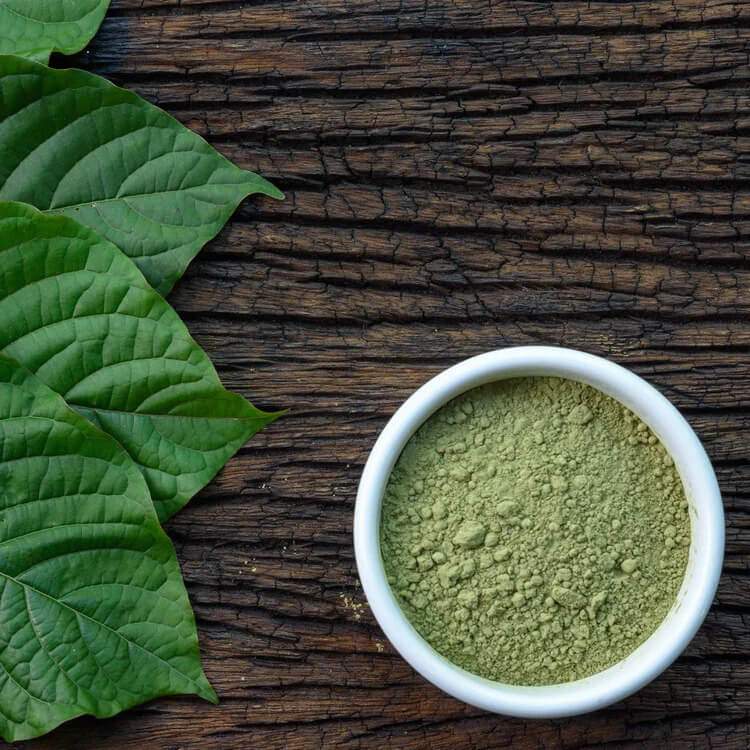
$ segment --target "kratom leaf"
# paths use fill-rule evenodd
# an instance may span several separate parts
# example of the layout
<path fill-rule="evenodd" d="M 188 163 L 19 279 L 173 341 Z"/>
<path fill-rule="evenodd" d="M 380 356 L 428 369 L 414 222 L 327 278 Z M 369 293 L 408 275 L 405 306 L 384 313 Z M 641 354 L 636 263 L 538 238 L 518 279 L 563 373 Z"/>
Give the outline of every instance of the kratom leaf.
<path fill-rule="evenodd" d="M 25 201 L 48 213 L 64 213 L 93 228 L 131 257 L 156 290 L 165 295 L 203 245 L 219 231 L 243 198 L 256 192 L 279 198 L 283 195 L 261 176 L 237 168 L 204 141 L 157 107 L 95 75 L 75 70 L 54 70 L 17 57 L 0 56 L 0 200 Z"/>
<path fill-rule="evenodd" d="M 160 695 L 192 692 L 215 702 L 216 696 L 201 670 L 195 624 L 173 547 L 159 525 L 143 478 L 120 446 L 66 406 L 62 398 L 15 361 L 0 353 L 0 735 L 9 742 L 41 735 L 64 721 L 86 713 L 103 718 Z"/>
<path fill-rule="evenodd" d="M 64 216 L 45 216 L 26 204 L 0 202 L 0 349 L 20 362 L 68 402 L 73 409 L 116 439 L 132 457 L 148 484 L 160 520 L 167 519 L 205 485 L 248 438 L 279 415 L 260 412 L 240 396 L 224 390 L 210 360 L 192 338 L 173 308 L 150 287 L 133 263 L 113 245 L 88 228 Z"/>
<path fill-rule="evenodd" d="M 97 32 L 111 0 L 0 0 L 0 54 L 13 54 L 32 58 L 46 64 L 53 51 L 70 55 L 83 49 Z"/>

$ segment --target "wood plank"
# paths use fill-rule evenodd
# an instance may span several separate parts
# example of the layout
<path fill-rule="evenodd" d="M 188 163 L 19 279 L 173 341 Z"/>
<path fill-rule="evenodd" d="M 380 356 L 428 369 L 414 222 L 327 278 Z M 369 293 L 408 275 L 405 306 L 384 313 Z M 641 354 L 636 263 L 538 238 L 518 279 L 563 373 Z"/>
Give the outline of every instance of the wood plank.
<path fill-rule="evenodd" d="M 198 33 L 212 32 L 218 35 L 279 31 L 301 34 L 330 33 L 352 33 L 421 32 L 434 36 L 460 31 L 480 35 L 498 31 L 538 28 L 584 28 L 599 31 L 610 29 L 656 30 L 687 24 L 734 24 L 747 18 L 750 13 L 745 3 L 722 0 L 683 0 L 677 5 L 670 0 L 612 3 L 588 2 L 560 2 L 546 3 L 521 0 L 513 3 L 495 0 L 479 3 L 468 0 L 450 0 L 435 5 L 417 0 L 329 0 L 324 3 L 291 3 L 276 1 L 257 3 L 233 2 L 226 0 L 115 0 L 111 14 L 126 14 L 131 17 L 142 17 L 145 11 L 161 11 L 171 18 L 190 18 L 197 15 L 202 20 Z"/>
<path fill-rule="evenodd" d="M 571 33 L 529 33 L 521 35 L 514 27 L 496 37 L 483 33 L 465 38 L 450 36 L 437 42 L 433 36 L 412 35 L 404 40 L 397 35 L 365 40 L 359 31 L 355 39 L 342 38 L 309 40 L 304 36 L 249 31 L 239 37 L 226 33 L 208 39 L 195 19 L 180 13 L 115 17 L 108 19 L 94 45 L 96 56 L 89 66 L 96 70 L 116 70 L 118 74 L 218 75 L 266 80 L 289 91 L 309 88 L 342 91 L 422 89 L 429 92 L 565 79 L 647 76 L 662 80 L 719 71 L 740 73 L 748 67 L 743 44 L 750 32 L 730 14 L 728 26 L 715 28 L 700 23 L 694 28 L 605 33 L 574 29 Z M 230 23 L 234 28 L 243 29 L 243 17 L 235 16 Z"/>

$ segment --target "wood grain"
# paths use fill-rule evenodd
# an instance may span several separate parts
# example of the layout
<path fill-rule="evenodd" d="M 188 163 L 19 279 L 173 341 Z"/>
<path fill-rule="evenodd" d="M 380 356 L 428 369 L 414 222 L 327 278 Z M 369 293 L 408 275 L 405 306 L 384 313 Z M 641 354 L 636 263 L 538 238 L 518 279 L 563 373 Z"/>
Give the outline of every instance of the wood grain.
<path fill-rule="evenodd" d="M 750 4 L 723 0 L 649 0 L 632 2 L 485 0 L 115 0 L 98 38 L 75 64 L 110 77 L 166 108 L 241 165 L 261 171 L 287 192 L 287 202 L 249 201 L 191 268 L 170 298 L 216 363 L 225 384 L 269 408 L 290 407 L 290 414 L 253 439 L 205 491 L 169 524 L 196 611 L 206 669 L 223 701 L 216 708 L 191 699 L 164 699 L 104 722 L 82 719 L 24 747 L 30 750 L 164 748 L 426 748 L 452 750 L 495 748 L 746 749 L 750 742 L 750 566 L 750 380 Z M 393 650 L 373 621 L 357 581 L 350 532 L 357 478 L 377 433 L 400 402 L 432 374 L 464 357 L 497 347 L 543 343 L 571 346 L 612 358 L 646 377 L 681 408 L 703 439 L 719 474 L 728 514 L 727 561 L 715 605 L 695 641 L 671 669 L 638 694 L 606 710 L 571 720 L 532 722 L 492 716 L 453 700 L 422 681 Z"/>

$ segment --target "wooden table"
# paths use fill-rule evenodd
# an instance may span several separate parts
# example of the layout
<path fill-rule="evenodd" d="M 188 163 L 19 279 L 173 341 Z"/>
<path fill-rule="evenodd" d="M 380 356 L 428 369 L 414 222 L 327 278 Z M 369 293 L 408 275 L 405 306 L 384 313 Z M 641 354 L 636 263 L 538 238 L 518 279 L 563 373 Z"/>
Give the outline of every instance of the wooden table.
<path fill-rule="evenodd" d="M 78 720 L 28 749 L 389 748 L 746 749 L 750 743 L 750 597 L 746 556 L 750 548 L 750 384 L 747 365 L 750 344 L 750 3 L 725 0 L 580 1 L 448 0 L 116 0 L 99 36 L 75 64 L 112 78 L 164 107 L 239 164 L 270 176 L 287 194 L 287 202 L 249 201 L 193 265 L 171 299 L 214 360 L 226 385 L 268 408 L 289 407 L 290 414 L 252 440 L 205 491 L 169 524 L 197 616 L 205 667 L 222 700 L 218 708 L 190 698 L 163 699 L 108 721 Z M 727 559 L 717 601 L 698 637 L 673 668 L 635 696 L 611 708 L 573 720 L 531 722 L 492 716 L 458 702 L 427 685 L 393 650 L 374 622 L 358 584 L 351 544 L 352 511 L 359 473 L 379 430 L 400 402 L 431 375 L 462 358 L 497 347 L 541 343 L 571 346 L 612 358 L 646 377 L 681 408 L 704 441 L 720 475 L 728 517 Z"/>

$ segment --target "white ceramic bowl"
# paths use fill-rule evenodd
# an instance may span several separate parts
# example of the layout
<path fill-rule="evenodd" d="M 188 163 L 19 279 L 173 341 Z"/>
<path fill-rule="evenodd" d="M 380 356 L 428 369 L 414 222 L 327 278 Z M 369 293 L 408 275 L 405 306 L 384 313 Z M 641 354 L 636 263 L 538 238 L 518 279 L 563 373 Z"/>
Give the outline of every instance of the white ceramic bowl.
<path fill-rule="evenodd" d="M 368 602 L 383 631 L 405 659 L 428 680 L 455 697 L 485 710 L 522 717 L 549 718 L 573 715 L 595 710 L 628 696 L 655 678 L 685 649 L 706 616 L 716 590 L 722 566 L 724 543 L 724 518 L 719 488 L 710 462 L 694 431 L 671 403 L 643 379 L 610 361 L 572 349 L 528 346 L 494 351 L 466 360 L 444 371 L 417 390 L 396 412 L 382 432 L 372 450 L 361 477 L 354 516 L 354 542 L 358 570 Z M 453 398 L 470 389 L 497 380 L 521 376 L 557 376 L 585 383 L 602 391 L 624 404 L 648 424 L 674 459 L 689 500 L 692 538 L 686 575 L 674 606 L 658 629 L 627 658 L 604 671 L 574 682 L 548 686 L 517 686 L 483 679 L 453 664 L 432 649 L 407 620 L 388 585 L 380 554 L 379 535 L 382 498 L 391 470 L 410 437 L 429 416 Z"/>

